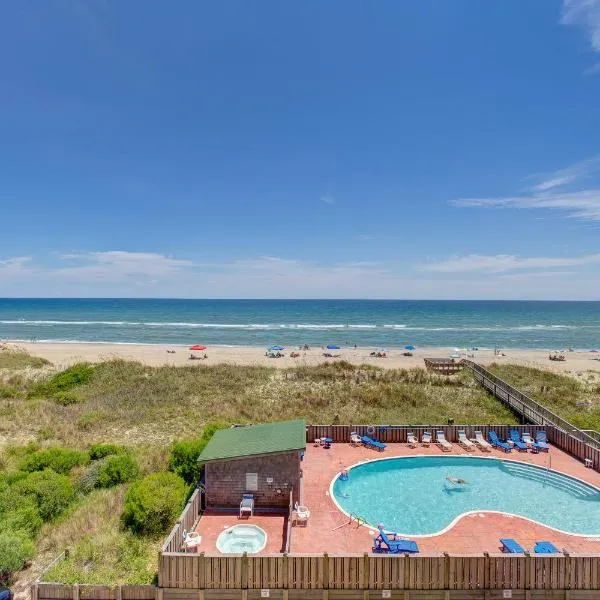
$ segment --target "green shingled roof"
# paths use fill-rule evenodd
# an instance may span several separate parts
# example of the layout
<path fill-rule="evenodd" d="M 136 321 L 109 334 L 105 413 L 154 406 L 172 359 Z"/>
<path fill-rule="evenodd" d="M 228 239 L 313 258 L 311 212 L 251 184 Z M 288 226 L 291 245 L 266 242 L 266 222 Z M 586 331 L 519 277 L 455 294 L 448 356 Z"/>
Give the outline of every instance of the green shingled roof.
<path fill-rule="evenodd" d="M 301 420 L 295 420 L 217 430 L 198 458 L 198 462 L 204 462 L 274 453 L 305 449 L 306 443 L 305 422 Z"/>

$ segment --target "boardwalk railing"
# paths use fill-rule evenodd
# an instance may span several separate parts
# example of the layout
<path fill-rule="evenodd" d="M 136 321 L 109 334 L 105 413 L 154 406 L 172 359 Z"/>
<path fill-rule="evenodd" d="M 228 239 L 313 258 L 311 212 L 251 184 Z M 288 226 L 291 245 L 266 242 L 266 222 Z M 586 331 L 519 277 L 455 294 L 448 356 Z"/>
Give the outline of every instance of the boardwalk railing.
<path fill-rule="evenodd" d="M 564 431 L 577 440 L 600 451 L 600 441 L 588 433 L 580 429 L 531 398 L 527 396 L 480 365 L 468 359 L 463 359 L 463 364 L 470 369 L 476 379 L 499 399 L 523 416 L 524 420 L 539 425 L 550 425 Z"/>
<path fill-rule="evenodd" d="M 229 590 L 303 590 L 305 594 L 295 593 L 294 598 L 320 598 L 309 590 L 348 590 L 342 598 L 363 599 L 363 591 L 388 590 L 566 590 L 600 590 L 600 555 L 509 555 L 498 553 L 473 556 L 438 554 L 411 556 L 361 554 L 340 556 L 323 554 L 319 555 L 268 555 L 264 556 L 224 555 L 164 554 L 160 557 L 159 572 L 159 585 L 163 590 L 165 600 L 182 596 L 169 593 L 169 589 L 186 590 Z M 453 597 L 458 598 L 485 598 L 483 591 L 480 596 L 472 594 Z M 444 598 L 449 596 L 419 595 L 420 598 Z M 565 595 L 548 595 L 543 598 L 564 598 Z M 381 591 L 375 597 L 382 598 Z M 221 597 L 244 597 L 225 595 Z"/>
<path fill-rule="evenodd" d="M 192 531 L 201 511 L 201 503 L 203 491 L 201 488 L 197 488 L 191 496 L 175 525 L 166 539 L 161 549 L 161 552 L 179 552 L 183 543 L 183 531 Z"/>

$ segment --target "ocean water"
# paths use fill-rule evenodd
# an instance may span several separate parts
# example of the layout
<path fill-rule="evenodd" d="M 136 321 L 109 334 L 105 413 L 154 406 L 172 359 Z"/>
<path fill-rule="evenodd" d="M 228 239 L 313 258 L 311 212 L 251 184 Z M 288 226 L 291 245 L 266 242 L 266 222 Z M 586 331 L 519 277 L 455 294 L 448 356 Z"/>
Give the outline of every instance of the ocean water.
<path fill-rule="evenodd" d="M 600 302 L 472 301 L 378 301 L 356 300 L 177 300 L 155 299 L 0 299 L 0 340 L 166 344 L 245 345 L 267 346 L 275 343 L 285 346 L 337 344 L 341 346 L 400 347 L 411 343 L 417 346 L 535 348 L 551 350 L 571 347 L 584 350 L 600 347 Z"/>
<path fill-rule="evenodd" d="M 422 456 L 371 461 L 350 469 L 348 482 L 337 479 L 333 485 L 333 493 L 336 501 L 345 513 L 361 516 L 369 525 L 376 527 L 381 522 L 385 530 L 411 535 L 429 535 L 438 533 L 464 513 L 475 511 L 497 511 L 522 516 L 563 531 L 586 535 L 600 535 L 600 490 L 554 471 L 508 460 L 459 456 Z M 447 481 L 447 476 L 464 478 L 469 484 L 457 486 Z"/>

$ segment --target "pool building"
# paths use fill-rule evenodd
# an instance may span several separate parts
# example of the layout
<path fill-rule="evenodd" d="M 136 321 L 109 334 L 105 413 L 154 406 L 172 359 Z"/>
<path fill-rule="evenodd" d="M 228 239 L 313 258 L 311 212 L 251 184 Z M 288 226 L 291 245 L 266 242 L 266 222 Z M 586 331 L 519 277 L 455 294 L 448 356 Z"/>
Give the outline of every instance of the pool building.
<path fill-rule="evenodd" d="M 253 512 L 272 511 L 279 509 L 288 510 L 290 503 L 301 503 L 302 474 L 301 461 L 306 445 L 306 427 L 303 419 L 230 428 L 217 431 L 197 459 L 204 467 L 205 506 L 209 510 L 238 509 L 242 498 L 245 494 L 251 496 L 253 501 Z"/>

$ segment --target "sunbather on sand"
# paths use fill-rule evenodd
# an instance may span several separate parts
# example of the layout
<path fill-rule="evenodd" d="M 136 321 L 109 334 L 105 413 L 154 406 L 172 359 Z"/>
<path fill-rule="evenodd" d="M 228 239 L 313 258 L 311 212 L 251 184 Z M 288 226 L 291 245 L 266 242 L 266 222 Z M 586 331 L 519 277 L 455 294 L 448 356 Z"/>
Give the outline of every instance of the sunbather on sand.
<path fill-rule="evenodd" d="M 456 484 L 467 484 L 470 483 L 462 478 L 459 478 L 451 476 L 447 476 L 446 479 L 450 482 Z"/>

